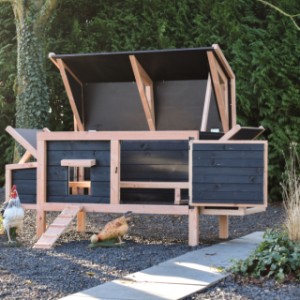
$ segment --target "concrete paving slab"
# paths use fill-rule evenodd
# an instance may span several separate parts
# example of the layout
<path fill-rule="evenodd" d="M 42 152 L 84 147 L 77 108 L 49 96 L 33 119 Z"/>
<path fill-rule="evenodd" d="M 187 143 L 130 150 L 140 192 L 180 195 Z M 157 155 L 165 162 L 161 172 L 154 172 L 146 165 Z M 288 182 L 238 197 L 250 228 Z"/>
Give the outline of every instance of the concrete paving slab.
<path fill-rule="evenodd" d="M 142 271 L 131 274 L 120 280 L 115 280 L 81 292 L 62 298 L 62 300 L 89 300 L 93 299 L 110 300 L 158 300 L 163 299 L 174 300 L 181 299 L 195 293 L 212 285 L 225 278 L 228 274 L 224 270 L 233 264 L 232 259 L 245 259 L 257 246 L 262 240 L 263 232 L 257 232 L 240 238 L 193 251 L 167 261 Z"/>

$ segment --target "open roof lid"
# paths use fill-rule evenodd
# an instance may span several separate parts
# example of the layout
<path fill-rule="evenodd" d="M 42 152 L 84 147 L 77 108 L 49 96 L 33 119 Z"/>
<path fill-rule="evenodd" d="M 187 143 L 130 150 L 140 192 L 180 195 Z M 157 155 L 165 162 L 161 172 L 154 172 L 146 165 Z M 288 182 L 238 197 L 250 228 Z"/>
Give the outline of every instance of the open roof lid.
<path fill-rule="evenodd" d="M 106 131 L 115 130 L 195 130 L 210 131 L 210 127 L 216 127 L 225 132 L 235 123 L 235 104 L 233 100 L 235 96 L 235 88 L 231 81 L 234 76 L 221 50 L 216 44 L 211 47 L 187 49 L 154 50 L 107 53 L 75 54 L 49 54 L 50 58 L 59 68 L 74 115 L 79 130 L 102 130 Z M 208 87 L 210 81 L 208 79 L 210 73 L 212 89 Z M 204 110 L 206 100 L 211 100 Z M 212 90 L 208 98 L 207 94 L 208 89 Z"/>
<path fill-rule="evenodd" d="M 106 53 L 108 52 L 85 54 L 51 54 L 51 59 L 55 60 L 61 59 L 78 78 L 82 82 L 88 83 L 95 82 L 126 82 L 135 81 L 135 79 L 129 57 L 130 55 L 134 55 L 139 62 L 153 81 L 172 80 L 180 80 L 207 79 L 207 75 L 209 71 L 209 67 L 206 53 L 213 50 L 212 46 L 206 48 L 182 49 L 156 50 L 121 52 Z"/>

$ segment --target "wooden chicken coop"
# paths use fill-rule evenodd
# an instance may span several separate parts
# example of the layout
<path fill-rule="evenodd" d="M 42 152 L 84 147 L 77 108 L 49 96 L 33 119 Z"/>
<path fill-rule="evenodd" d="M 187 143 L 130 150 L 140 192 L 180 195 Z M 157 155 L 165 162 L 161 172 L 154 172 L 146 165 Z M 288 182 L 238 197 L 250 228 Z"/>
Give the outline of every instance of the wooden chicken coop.
<path fill-rule="evenodd" d="M 228 215 L 244 215 L 265 210 L 267 203 L 267 141 L 253 140 L 264 131 L 262 127 L 240 127 L 236 121 L 235 76 L 218 45 L 205 48 L 82 54 L 49 54 L 50 58 L 60 72 L 74 117 L 74 132 L 52 132 L 48 130 L 16 129 L 8 127 L 7 131 L 27 150 L 20 163 L 6 166 L 6 188 L 7 194 L 12 184 L 17 184 L 23 207 L 37 210 L 37 234 L 40 238 L 35 247 L 44 248 L 50 247 L 74 217 L 78 217 L 78 230 L 85 230 L 85 214 L 90 212 L 113 213 L 162 214 L 189 215 L 189 245 L 197 245 L 199 238 L 199 216 L 203 214 L 219 216 L 219 233 L 221 238 L 228 238 Z M 61 215 L 46 229 L 46 214 L 50 211 L 61 211 Z M 36 162 L 27 162 L 31 155 L 36 158 Z"/>

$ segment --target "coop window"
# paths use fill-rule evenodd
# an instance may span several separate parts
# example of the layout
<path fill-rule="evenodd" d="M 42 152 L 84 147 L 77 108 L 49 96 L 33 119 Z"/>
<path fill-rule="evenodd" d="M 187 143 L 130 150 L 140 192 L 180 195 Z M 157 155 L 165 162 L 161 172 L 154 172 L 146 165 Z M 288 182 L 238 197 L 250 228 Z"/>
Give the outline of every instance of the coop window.
<path fill-rule="evenodd" d="M 69 194 L 72 195 L 89 195 L 90 193 L 90 188 L 91 184 L 90 179 L 90 168 L 96 164 L 96 163 L 95 159 L 89 159 L 71 160 L 67 160 L 65 159 L 61 161 L 61 166 L 65 166 L 68 167 L 68 186 Z"/>

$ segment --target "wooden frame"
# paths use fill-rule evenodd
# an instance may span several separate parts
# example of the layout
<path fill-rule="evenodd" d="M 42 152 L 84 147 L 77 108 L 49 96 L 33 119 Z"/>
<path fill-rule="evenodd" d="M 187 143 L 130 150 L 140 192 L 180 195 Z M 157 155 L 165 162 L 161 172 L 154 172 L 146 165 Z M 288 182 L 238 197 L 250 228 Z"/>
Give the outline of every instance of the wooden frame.
<path fill-rule="evenodd" d="M 45 230 L 45 212 L 50 210 L 59 211 L 71 204 L 65 203 L 47 203 L 46 178 L 46 153 L 47 141 L 111 141 L 111 172 L 110 176 L 111 180 L 111 200 L 110 204 L 82 204 L 84 212 L 94 211 L 95 212 L 113 212 L 118 213 L 130 210 L 137 213 L 172 214 L 188 214 L 188 209 L 186 206 L 154 205 L 141 205 L 137 204 L 133 205 L 120 204 L 120 140 L 127 140 L 180 140 L 199 139 L 199 131 L 177 131 L 157 132 L 153 131 L 125 132 L 85 132 L 80 131 L 76 132 L 42 132 L 38 133 L 38 176 L 37 205 L 37 236 L 40 237 Z M 173 187 L 179 190 L 182 186 L 186 187 L 187 184 L 178 183 L 174 183 Z M 165 183 L 153 183 L 161 186 Z M 77 160 L 72 161 L 74 164 Z"/>
<path fill-rule="evenodd" d="M 230 90 L 231 116 L 231 127 L 235 126 L 236 124 L 236 88 L 235 77 L 234 73 L 231 68 L 222 51 L 218 44 L 213 44 L 212 46 L 217 57 L 220 62 L 221 62 L 222 66 L 225 70 L 230 79 L 229 82 L 230 86 Z"/>

